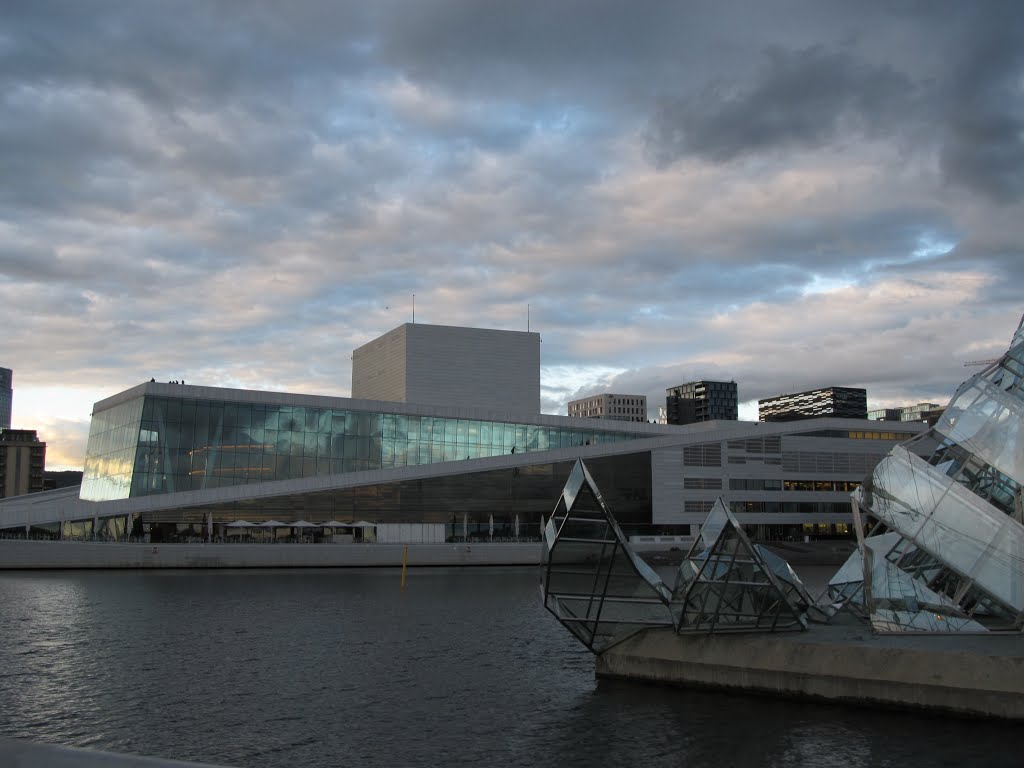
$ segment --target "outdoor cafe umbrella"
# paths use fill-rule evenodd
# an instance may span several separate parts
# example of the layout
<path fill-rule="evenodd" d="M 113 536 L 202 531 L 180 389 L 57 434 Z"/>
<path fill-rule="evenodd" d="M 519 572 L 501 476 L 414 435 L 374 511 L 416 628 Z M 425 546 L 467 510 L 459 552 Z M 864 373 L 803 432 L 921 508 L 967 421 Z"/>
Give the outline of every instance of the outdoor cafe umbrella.
<path fill-rule="evenodd" d="M 489 517 L 489 538 L 493 538 L 494 532 L 494 526 L 493 513 Z"/>
<path fill-rule="evenodd" d="M 293 522 L 289 524 L 291 528 L 296 529 L 296 528 L 301 530 L 303 529 L 316 528 L 320 527 L 318 525 L 304 520 L 299 520 Z"/>
<path fill-rule="evenodd" d="M 260 527 L 256 524 L 245 520 L 237 520 L 227 524 L 226 525 L 227 528 L 235 528 L 244 529 Z"/>
<path fill-rule="evenodd" d="M 519 516 L 517 513 L 514 518 L 514 537 L 518 540 L 520 532 L 520 525 Z"/>
<path fill-rule="evenodd" d="M 364 529 L 369 528 L 376 528 L 375 524 L 365 521 L 359 521 L 351 524 L 351 527 L 356 528 Z M 367 539 L 364 531 L 361 535 L 361 540 L 364 542 L 373 540 L 371 539 Z"/>
<path fill-rule="evenodd" d="M 269 520 L 259 524 L 259 527 L 264 528 L 274 529 L 287 526 L 287 524 L 279 521 L 273 520 Z"/>
<path fill-rule="evenodd" d="M 351 527 L 351 524 L 347 523 L 340 522 L 335 520 L 333 520 L 320 524 L 320 527 L 325 528 L 346 528 Z"/>

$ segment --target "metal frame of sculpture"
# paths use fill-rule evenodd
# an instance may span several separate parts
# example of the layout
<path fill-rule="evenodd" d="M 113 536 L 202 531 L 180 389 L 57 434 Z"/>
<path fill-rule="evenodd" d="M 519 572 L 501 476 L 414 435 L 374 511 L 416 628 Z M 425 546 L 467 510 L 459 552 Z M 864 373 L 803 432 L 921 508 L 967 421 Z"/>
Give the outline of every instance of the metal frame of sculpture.
<path fill-rule="evenodd" d="M 787 562 L 751 543 L 720 498 L 702 528 L 702 537 L 677 572 L 676 590 L 670 590 L 656 572 L 633 551 L 583 462 L 578 459 L 545 528 L 541 589 L 545 607 L 591 651 L 599 654 L 642 630 L 659 627 L 681 632 L 766 631 L 804 628 L 812 600 Z"/>
<path fill-rule="evenodd" d="M 674 626 L 670 610 L 671 592 L 653 570 L 632 550 L 583 462 L 577 460 L 545 530 L 541 585 L 544 606 L 585 645 L 595 653 L 600 653 L 641 630 L 651 627 Z"/>
<path fill-rule="evenodd" d="M 703 526 L 699 537 L 678 569 L 673 602 L 674 614 L 679 632 L 777 631 L 785 629 L 805 629 L 807 624 L 807 609 L 813 602 L 787 562 L 751 542 L 720 497 L 713 506 Z"/>

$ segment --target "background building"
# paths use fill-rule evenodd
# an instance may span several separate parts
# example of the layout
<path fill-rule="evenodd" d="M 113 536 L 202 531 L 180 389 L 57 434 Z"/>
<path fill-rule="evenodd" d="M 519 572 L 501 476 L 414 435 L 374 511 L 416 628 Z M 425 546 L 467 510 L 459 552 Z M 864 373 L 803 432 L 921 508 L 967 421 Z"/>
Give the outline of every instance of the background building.
<path fill-rule="evenodd" d="M 647 422 L 647 398 L 643 395 L 626 395 L 606 393 L 593 395 L 586 398 L 570 401 L 568 405 L 568 416 L 576 418 L 598 418 L 621 421 Z"/>
<path fill-rule="evenodd" d="M 497 411 L 532 415 L 540 413 L 540 335 L 536 333 L 407 323 L 354 350 L 352 358 L 352 398 L 417 404 L 485 408 Z"/>
<path fill-rule="evenodd" d="M 21 430 L 5 429 L 0 431 L 0 498 L 23 495 L 44 490 L 44 478 L 46 443 L 39 440 L 35 430 Z"/>
<path fill-rule="evenodd" d="M 11 428 L 12 418 L 13 388 L 12 384 L 13 376 L 12 369 L 0 368 L 0 430 Z"/>
<path fill-rule="evenodd" d="M 908 421 L 923 422 L 934 426 L 945 409 L 937 403 L 920 403 L 915 405 L 893 408 L 874 409 L 868 412 L 867 417 L 870 420 L 893 421 Z"/>
<path fill-rule="evenodd" d="M 827 416 L 857 419 L 867 419 L 867 398 L 865 389 L 846 387 L 828 387 L 758 400 L 759 420 L 763 422 L 778 421 L 786 421 Z"/>
<path fill-rule="evenodd" d="M 722 381 L 700 380 L 673 387 L 666 390 L 666 423 L 680 425 L 717 420 L 738 420 L 738 401 L 737 384 L 733 381 Z"/>

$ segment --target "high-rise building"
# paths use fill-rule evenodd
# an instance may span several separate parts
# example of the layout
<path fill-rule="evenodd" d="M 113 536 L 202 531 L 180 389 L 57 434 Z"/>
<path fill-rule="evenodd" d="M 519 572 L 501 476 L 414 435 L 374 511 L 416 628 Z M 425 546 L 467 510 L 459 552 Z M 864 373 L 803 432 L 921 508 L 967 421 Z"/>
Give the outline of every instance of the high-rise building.
<path fill-rule="evenodd" d="M 681 425 L 714 420 L 738 420 L 738 396 L 736 381 L 721 381 L 701 380 L 683 384 L 666 390 L 666 423 Z"/>
<path fill-rule="evenodd" d="M 580 418 L 598 418 L 622 421 L 632 421 L 643 422 L 647 421 L 647 398 L 643 395 L 618 394 L 602 393 L 568 402 L 568 416 Z"/>
<path fill-rule="evenodd" d="M 354 350 L 352 358 L 352 398 L 429 405 L 484 408 L 495 411 L 532 415 L 540 414 L 540 335 L 536 333 L 407 323 Z"/>
<path fill-rule="evenodd" d="M 758 401 L 759 421 L 787 421 L 827 416 L 858 419 L 867 419 L 867 401 L 866 390 L 862 388 L 840 387 L 833 386 L 802 392 L 782 395 Z"/>
<path fill-rule="evenodd" d="M 13 389 L 12 385 L 13 373 L 11 369 L 4 368 L 0 367 L 0 430 L 10 428 L 12 420 Z"/>
<path fill-rule="evenodd" d="M 46 443 L 40 441 L 35 430 L 21 430 L 5 429 L 0 431 L 0 499 L 44 490 L 44 478 Z"/>

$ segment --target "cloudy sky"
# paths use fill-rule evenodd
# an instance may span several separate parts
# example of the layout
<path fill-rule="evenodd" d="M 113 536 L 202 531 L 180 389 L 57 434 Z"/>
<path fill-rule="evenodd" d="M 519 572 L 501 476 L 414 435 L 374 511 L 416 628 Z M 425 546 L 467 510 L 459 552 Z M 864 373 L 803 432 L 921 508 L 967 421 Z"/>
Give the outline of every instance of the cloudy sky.
<path fill-rule="evenodd" d="M 541 331 L 543 410 L 563 414 L 569 398 L 601 391 L 647 394 L 654 419 L 667 387 L 698 378 L 736 379 L 746 417 L 756 418 L 756 399 L 829 384 L 867 387 L 870 407 L 947 400 L 970 361 L 1003 352 L 1024 308 L 1024 4 L 1004 2 L 658 2 L 437 0 L 57 3 L 7 0 L 0 10 L 0 366 L 14 368 L 14 426 L 38 429 L 48 444 L 48 468 L 82 466 L 91 403 L 148 379 L 348 396 L 351 349 L 412 318 L 420 322 L 524 330 Z"/>

